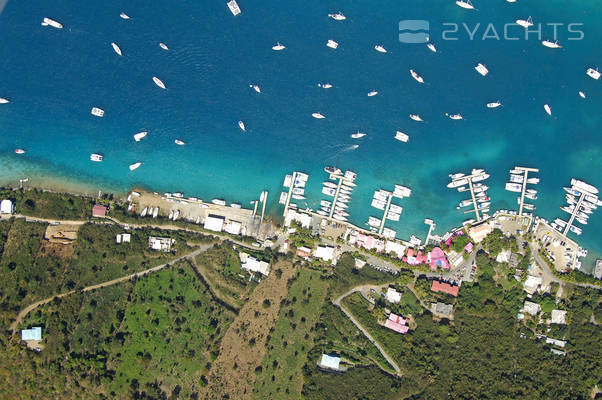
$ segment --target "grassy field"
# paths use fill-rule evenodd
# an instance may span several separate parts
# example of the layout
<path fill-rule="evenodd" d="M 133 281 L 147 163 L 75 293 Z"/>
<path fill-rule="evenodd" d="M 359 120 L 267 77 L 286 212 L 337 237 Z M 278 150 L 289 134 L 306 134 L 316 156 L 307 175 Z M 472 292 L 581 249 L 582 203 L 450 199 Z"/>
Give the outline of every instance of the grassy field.
<path fill-rule="evenodd" d="M 218 244 L 203 254 L 195 258 L 194 264 L 215 295 L 223 301 L 229 304 L 235 309 L 240 309 L 248 299 L 253 290 L 257 286 L 255 282 L 249 280 L 249 276 L 247 272 L 242 270 L 238 254 L 230 245 L 224 244 Z"/>
<path fill-rule="evenodd" d="M 305 362 L 312 363 L 317 360 L 307 360 L 307 354 L 313 346 L 314 326 L 318 319 L 325 299 L 327 284 L 324 280 L 320 280 L 320 272 L 308 269 L 301 269 L 290 287 L 287 298 L 281 306 L 278 320 L 267 344 L 268 348 L 256 381 L 253 395 L 253 399 L 282 399 L 299 398 L 302 385 L 302 368 Z"/>
<path fill-rule="evenodd" d="M 225 331 L 235 315 L 214 303 L 207 288 L 196 276 L 188 262 L 181 262 L 172 267 L 130 282 L 84 294 L 78 293 L 47 305 L 31 314 L 26 321 L 25 326 L 43 326 L 45 349 L 39 354 L 24 350 L 13 341 L 0 354 L 0 374 L 8 378 L 1 384 L 0 391 L 8 398 L 97 398 L 101 396 L 112 398 L 166 398 L 170 396 L 189 398 L 200 388 L 200 376 L 205 373 Z M 8 366 L 20 369 L 19 375 L 7 371 Z"/>
<path fill-rule="evenodd" d="M 15 205 L 15 212 L 26 215 L 43 218 L 54 219 L 83 220 L 88 219 L 91 215 L 92 206 L 95 204 L 94 198 L 78 196 L 62 193 L 47 192 L 35 189 L 31 190 L 20 190 L 0 189 L 0 196 L 4 199 L 11 199 Z"/>

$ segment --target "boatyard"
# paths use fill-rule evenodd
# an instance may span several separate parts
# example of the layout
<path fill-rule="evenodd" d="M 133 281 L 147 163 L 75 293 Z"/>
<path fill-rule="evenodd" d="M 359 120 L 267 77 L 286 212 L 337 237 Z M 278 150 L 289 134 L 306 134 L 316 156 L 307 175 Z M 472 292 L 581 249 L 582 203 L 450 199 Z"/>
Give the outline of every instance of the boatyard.
<path fill-rule="evenodd" d="M 481 182 L 489 178 L 490 175 L 481 169 L 473 169 L 471 173 L 469 174 L 460 173 L 450 174 L 451 181 L 447 186 L 450 188 L 455 188 L 459 192 L 464 192 L 469 191 L 471 198 L 463 200 L 459 203 L 457 209 L 461 209 L 470 205 L 472 205 L 472 209 L 464 212 L 464 214 L 475 213 L 476 222 L 480 222 L 483 218 L 487 218 L 491 201 L 487 193 L 488 187 Z"/>
<path fill-rule="evenodd" d="M 220 199 L 215 199 L 210 203 L 194 197 L 185 197 L 180 193 L 166 193 L 162 195 L 140 190 L 132 191 L 128 198 L 131 212 L 147 218 L 165 217 L 173 221 L 182 220 L 202 225 L 211 230 L 220 229 L 232 234 L 257 237 L 261 240 L 274 235 L 274 225 L 266 223 L 262 223 L 265 210 L 265 199 L 267 202 L 267 192 L 263 192 L 259 200 L 254 202 L 254 209 L 243 208 L 240 204 L 234 203 L 227 205 L 225 201 Z"/>

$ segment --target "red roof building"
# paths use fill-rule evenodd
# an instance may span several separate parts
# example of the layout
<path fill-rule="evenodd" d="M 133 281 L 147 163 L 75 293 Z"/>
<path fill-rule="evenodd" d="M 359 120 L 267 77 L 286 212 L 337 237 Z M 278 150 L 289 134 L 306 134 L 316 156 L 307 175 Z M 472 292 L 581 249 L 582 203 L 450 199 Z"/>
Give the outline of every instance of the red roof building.
<path fill-rule="evenodd" d="M 92 216 L 95 217 L 105 217 L 106 215 L 107 208 L 105 206 L 99 205 L 94 205 L 92 209 Z"/>
<path fill-rule="evenodd" d="M 458 295 L 459 287 L 450 285 L 444 282 L 441 282 L 434 280 L 432 284 L 431 291 L 436 292 L 441 292 L 449 294 L 455 297 L 459 296 Z"/>
<path fill-rule="evenodd" d="M 408 332 L 409 328 L 409 327 L 405 325 L 406 321 L 404 318 L 395 314 L 391 313 L 388 318 L 385 322 L 384 326 L 396 332 L 404 334 Z"/>

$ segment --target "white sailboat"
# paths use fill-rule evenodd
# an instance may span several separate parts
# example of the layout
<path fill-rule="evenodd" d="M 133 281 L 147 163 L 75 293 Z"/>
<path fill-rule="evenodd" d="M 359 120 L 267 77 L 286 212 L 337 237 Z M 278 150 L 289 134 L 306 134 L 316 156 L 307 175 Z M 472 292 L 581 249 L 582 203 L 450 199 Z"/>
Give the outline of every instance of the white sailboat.
<path fill-rule="evenodd" d="M 544 105 L 544 110 L 545 110 L 547 114 L 551 116 L 552 114 L 551 107 L 547 104 Z"/>
<path fill-rule="evenodd" d="M 318 112 L 314 113 L 312 113 L 312 117 L 316 118 L 317 119 L 322 119 L 326 118 L 325 116 Z"/>
<path fill-rule="evenodd" d="M 487 68 L 486 68 L 484 64 L 480 63 L 475 67 L 475 69 L 476 71 L 483 76 L 486 76 L 489 72 Z"/>
<path fill-rule="evenodd" d="M 531 17 L 529 16 L 527 20 L 522 19 L 518 19 L 516 20 L 516 24 L 525 28 L 528 28 L 534 25 Z"/>
<path fill-rule="evenodd" d="M 261 90 L 259 86 L 258 85 L 250 84 L 249 87 L 255 90 L 257 93 L 261 93 Z"/>
<path fill-rule="evenodd" d="M 424 79 L 417 73 L 412 69 L 410 69 L 411 76 L 418 82 L 420 83 L 424 83 Z"/>
<path fill-rule="evenodd" d="M 125 20 L 129 20 L 130 19 L 130 15 L 129 17 L 125 12 L 121 12 L 120 15 L 121 18 Z"/>
<path fill-rule="evenodd" d="M 545 40 L 541 42 L 543 46 L 554 49 L 558 49 L 563 47 L 562 46 L 558 44 L 558 40 L 554 41 Z"/>
<path fill-rule="evenodd" d="M 111 45 L 116 53 L 120 56 L 122 56 L 122 52 L 120 48 L 116 43 L 112 42 Z"/>
<path fill-rule="evenodd" d="M 130 165 L 129 167 L 130 171 L 132 171 L 138 168 L 142 165 L 142 162 L 137 162 L 135 163 Z"/>
<path fill-rule="evenodd" d="M 155 77 L 153 77 L 153 80 L 155 84 L 159 87 L 163 89 L 166 89 L 166 87 L 164 83 L 159 78 Z"/>
<path fill-rule="evenodd" d="M 499 101 L 495 101 L 497 102 L 491 102 L 487 104 L 487 107 L 490 108 L 496 108 L 501 106 L 501 102 Z"/>
<path fill-rule="evenodd" d="M 410 114 L 409 117 L 413 120 L 418 122 L 422 122 L 424 121 L 419 115 L 415 114 Z"/>
<path fill-rule="evenodd" d="M 239 127 L 243 132 L 247 130 L 246 129 L 245 125 L 243 121 L 238 121 L 238 125 Z"/>
<path fill-rule="evenodd" d="M 369 97 L 372 97 L 377 95 L 378 93 L 378 91 L 374 91 L 376 90 L 370 92 L 366 95 Z"/>
<path fill-rule="evenodd" d="M 275 51 L 280 51 L 285 49 L 286 47 L 279 42 L 277 42 L 278 43 L 271 48 Z"/>
<path fill-rule="evenodd" d="M 52 19 L 44 17 L 42 22 L 41 25 L 44 26 L 49 26 L 58 29 L 62 29 L 63 27 L 64 26 L 60 23 Z"/>
<path fill-rule="evenodd" d="M 395 139 L 405 143 L 409 141 L 409 136 L 406 134 L 402 132 L 398 131 L 396 131 Z"/>
<path fill-rule="evenodd" d="M 333 49 L 337 49 L 338 47 L 338 43 L 336 41 L 329 39 L 327 42 L 326 46 Z"/>
<path fill-rule="evenodd" d="M 323 89 L 328 89 L 333 87 L 333 85 L 329 83 L 323 83 L 325 84 L 319 83 L 318 82 L 318 87 L 325 88 Z"/>
<path fill-rule="evenodd" d="M 10 102 L 8 99 L 4 98 L 0 98 L 0 104 L 6 104 Z"/>
<path fill-rule="evenodd" d="M 169 49 L 167 45 L 165 43 L 161 42 L 160 41 L 159 46 L 160 48 L 166 51 L 170 50 Z"/>
<path fill-rule="evenodd" d="M 374 47 L 376 51 L 383 53 L 387 53 L 387 50 L 381 45 L 375 45 L 375 47 Z"/>
<path fill-rule="evenodd" d="M 435 46 L 432 42 L 427 42 L 427 48 L 436 54 L 437 50 Z"/>
<path fill-rule="evenodd" d="M 354 133 L 350 135 L 350 137 L 356 139 L 361 138 L 365 136 L 366 136 L 366 134 L 358 131 L 357 133 Z"/>
<path fill-rule="evenodd" d="M 459 7 L 466 9 L 473 10 L 475 10 L 475 8 L 471 2 L 470 0 L 457 0 L 456 3 Z"/>
<path fill-rule="evenodd" d="M 449 117 L 450 119 L 455 120 L 461 120 L 463 119 L 462 115 L 458 113 L 459 114 L 450 114 L 446 113 L 445 115 Z"/>
<path fill-rule="evenodd" d="M 328 14 L 328 17 L 332 18 L 334 20 L 339 21 L 346 20 L 346 16 L 340 12 L 332 14 Z"/>

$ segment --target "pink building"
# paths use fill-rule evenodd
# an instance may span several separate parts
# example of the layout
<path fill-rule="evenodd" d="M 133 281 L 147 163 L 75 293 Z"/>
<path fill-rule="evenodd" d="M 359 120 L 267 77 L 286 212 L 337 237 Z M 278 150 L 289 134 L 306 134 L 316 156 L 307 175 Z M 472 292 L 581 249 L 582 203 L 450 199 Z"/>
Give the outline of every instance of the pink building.
<path fill-rule="evenodd" d="M 430 263 L 430 267 L 433 269 L 439 268 L 448 269 L 450 268 L 449 263 L 447 259 L 445 254 L 441 248 L 435 247 L 429 254 Z"/>
<path fill-rule="evenodd" d="M 409 327 L 404 324 L 406 324 L 406 320 L 402 317 L 395 314 L 391 313 L 385 323 L 384 326 L 396 332 L 404 334 L 408 332 L 409 328 Z"/>

